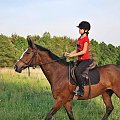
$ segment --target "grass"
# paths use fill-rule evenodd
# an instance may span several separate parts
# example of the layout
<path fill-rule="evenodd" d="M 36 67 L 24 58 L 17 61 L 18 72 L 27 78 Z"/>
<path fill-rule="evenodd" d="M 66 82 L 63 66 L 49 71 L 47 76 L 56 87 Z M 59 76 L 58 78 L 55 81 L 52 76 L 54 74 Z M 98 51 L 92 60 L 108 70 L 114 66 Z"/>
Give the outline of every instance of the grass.
<path fill-rule="evenodd" d="M 40 69 L 31 70 L 31 75 L 32 76 L 28 77 L 27 70 L 24 70 L 24 72 L 20 74 L 16 73 L 13 69 L 4 68 L 3 70 L 1 67 L 0 72 L 0 120 L 44 120 L 47 113 L 48 113 L 55 101 L 52 97 L 52 92 L 51 94 L 50 86 L 48 82 L 43 74 Z M 100 96 L 96 98 L 91 100 L 83 101 L 72 101 L 73 110 L 74 114 L 76 120 L 100 120 L 102 117 L 105 111 L 104 105 Z M 110 116 L 109 120 L 119 120 L 120 118 L 120 99 L 118 99 L 114 94 L 113 98 L 114 110 Z M 62 108 L 54 115 L 53 120 L 68 120 L 68 118 L 64 109 L 65 108 Z"/>

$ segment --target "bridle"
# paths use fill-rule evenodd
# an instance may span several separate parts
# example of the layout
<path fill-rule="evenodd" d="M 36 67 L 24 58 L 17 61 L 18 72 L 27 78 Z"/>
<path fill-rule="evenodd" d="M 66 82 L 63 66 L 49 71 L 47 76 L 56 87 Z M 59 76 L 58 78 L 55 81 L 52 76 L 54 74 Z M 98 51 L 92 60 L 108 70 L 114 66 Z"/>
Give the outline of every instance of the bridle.
<path fill-rule="evenodd" d="M 26 65 L 25 68 L 28 68 L 28 74 L 30 77 L 30 71 L 29 67 L 33 67 L 33 69 L 35 69 L 37 65 L 41 66 L 40 67 L 44 65 L 50 64 L 58 61 L 66 59 L 66 57 L 64 55 L 61 57 L 55 60 L 49 61 L 51 62 L 40 63 L 40 64 L 36 64 L 37 60 L 37 55 L 39 54 L 40 55 L 38 51 L 38 49 L 34 48 L 32 52 L 33 52 L 33 55 L 29 62 L 27 63 L 21 59 L 18 60 L 20 61 L 25 64 L 23 65 Z M 30 64 L 29 65 L 29 63 L 30 63 Z M 34 64 L 31 64 L 32 63 Z"/>
<path fill-rule="evenodd" d="M 26 67 L 31 67 L 35 68 L 36 64 L 36 57 L 37 52 L 34 52 L 38 50 L 34 49 L 33 50 L 32 52 L 34 53 L 32 57 L 28 63 L 27 63 L 21 59 L 18 59 L 26 65 Z M 31 64 L 31 63 L 35 62 L 34 64 Z M 30 64 L 29 64 L 29 63 L 30 63 Z"/>
<path fill-rule="evenodd" d="M 28 63 L 27 63 L 20 58 L 19 61 L 21 61 L 23 64 L 24 62 L 25 68 L 23 69 L 28 68 L 28 76 L 30 76 L 30 71 L 29 67 L 33 67 L 34 70 L 36 67 L 36 54 L 38 52 L 34 52 L 35 50 L 31 51 L 34 53 L 32 57 Z M 33 61 L 35 61 L 35 63 L 33 64 L 31 64 Z M 38 50 L 36 50 L 36 51 L 37 51 Z M 30 63 L 30 64 L 29 64 L 29 63 Z"/>
<path fill-rule="evenodd" d="M 23 62 L 27 67 L 32 67 L 37 65 L 42 66 L 42 65 L 51 64 L 51 63 L 57 62 L 57 61 L 65 59 L 66 57 L 64 55 L 61 57 L 55 60 L 53 60 L 49 62 L 41 63 L 40 64 L 36 64 L 36 55 L 37 53 L 39 54 L 38 52 L 34 52 L 36 50 L 37 51 L 36 49 L 32 51 L 34 53 L 32 57 L 31 60 L 27 63 L 21 59 L 19 59 L 21 62 Z M 31 63 L 32 61 L 35 61 L 35 63 L 34 64 L 28 64 Z M 31 61 L 31 62 L 30 61 Z"/>

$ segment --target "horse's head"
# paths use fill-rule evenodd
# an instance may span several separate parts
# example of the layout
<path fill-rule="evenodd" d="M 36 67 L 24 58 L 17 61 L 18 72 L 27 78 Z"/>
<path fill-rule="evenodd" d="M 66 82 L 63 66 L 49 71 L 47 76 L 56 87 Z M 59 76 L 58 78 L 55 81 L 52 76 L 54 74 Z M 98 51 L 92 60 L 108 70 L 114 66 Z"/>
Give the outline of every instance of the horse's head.
<path fill-rule="evenodd" d="M 66 64 L 66 61 L 62 58 L 60 58 L 54 54 L 49 50 L 43 47 L 36 44 L 34 44 L 34 43 L 31 39 L 29 35 L 27 38 L 28 43 L 28 47 L 17 62 L 16 63 L 14 67 L 16 72 L 17 72 L 21 73 L 23 69 L 27 68 L 28 67 L 35 67 L 36 65 L 43 66 L 41 65 L 46 65 L 51 63 L 58 62 L 64 64 Z"/>
<path fill-rule="evenodd" d="M 36 65 L 37 59 L 37 53 L 38 55 L 37 49 L 33 41 L 31 39 L 29 35 L 27 38 L 28 44 L 28 48 L 25 50 L 20 58 L 16 63 L 14 67 L 16 72 L 17 72 L 21 73 L 23 69 L 27 68 L 28 67 L 34 67 Z"/>

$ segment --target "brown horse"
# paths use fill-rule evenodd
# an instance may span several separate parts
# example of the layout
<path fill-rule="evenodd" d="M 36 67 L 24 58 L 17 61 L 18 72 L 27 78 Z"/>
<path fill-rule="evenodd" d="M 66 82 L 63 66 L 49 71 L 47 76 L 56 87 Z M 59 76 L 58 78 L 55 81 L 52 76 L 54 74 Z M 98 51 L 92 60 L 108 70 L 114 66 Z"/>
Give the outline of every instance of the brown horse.
<path fill-rule="evenodd" d="M 30 66 L 39 65 L 49 82 L 50 83 L 53 96 L 56 101 L 49 113 L 47 115 L 45 119 L 45 120 L 49 120 L 53 118 L 52 117 L 63 105 L 66 110 L 67 112 L 67 114 L 70 120 L 75 120 L 73 114 L 71 105 L 70 101 L 73 100 L 74 95 L 73 90 L 75 90 L 76 86 L 71 84 L 68 80 L 68 64 L 65 60 L 61 59 L 55 55 L 50 51 L 47 49 L 35 44 L 34 43 L 30 38 L 29 36 L 28 39 L 27 37 L 29 47 L 27 49 L 23 54 L 20 59 L 15 65 L 15 71 L 21 73 L 22 70 Z M 120 69 L 118 66 L 114 65 L 104 65 L 106 66 L 98 67 L 98 70 L 100 74 L 100 80 L 98 84 L 92 85 L 91 86 L 91 96 L 88 96 L 89 90 L 89 86 L 85 86 L 84 89 L 85 93 L 83 97 L 78 97 L 78 100 L 85 100 L 96 97 L 100 95 L 102 95 L 103 100 L 106 106 L 106 112 L 102 120 L 107 120 L 113 109 L 113 106 L 111 98 L 111 97 L 114 92 L 119 99 L 120 97 Z"/>

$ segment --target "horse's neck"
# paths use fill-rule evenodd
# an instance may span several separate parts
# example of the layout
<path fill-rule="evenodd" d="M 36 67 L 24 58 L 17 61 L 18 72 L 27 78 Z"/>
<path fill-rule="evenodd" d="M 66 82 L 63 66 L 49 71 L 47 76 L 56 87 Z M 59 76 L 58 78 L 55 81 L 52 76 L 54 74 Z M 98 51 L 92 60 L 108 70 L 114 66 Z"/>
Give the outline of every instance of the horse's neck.
<path fill-rule="evenodd" d="M 60 73 L 58 72 L 61 71 L 61 73 L 63 68 L 64 70 L 65 66 L 61 64 L 56 61 L 53 60 L 50 56 L 45 53 L 44 56 L 45 57 L 41 57 L 41 61 L 43 65 L 41 65 L 41 68 L 43 72 L 48 80 L 51 86 L 55 86 L 54 85 L 58 79 L 59 78 L 57 78 Z"/>
<path fill-rule="evenodd" d="M 52 66 L 53 65 L 49 65 L 47 64 L 45 65 L 41 65 L 41 68 L 44 74 L 51 85 L 53 85 L 54 81 L 53 76 L 55 70 L 54 69 Z"/>

